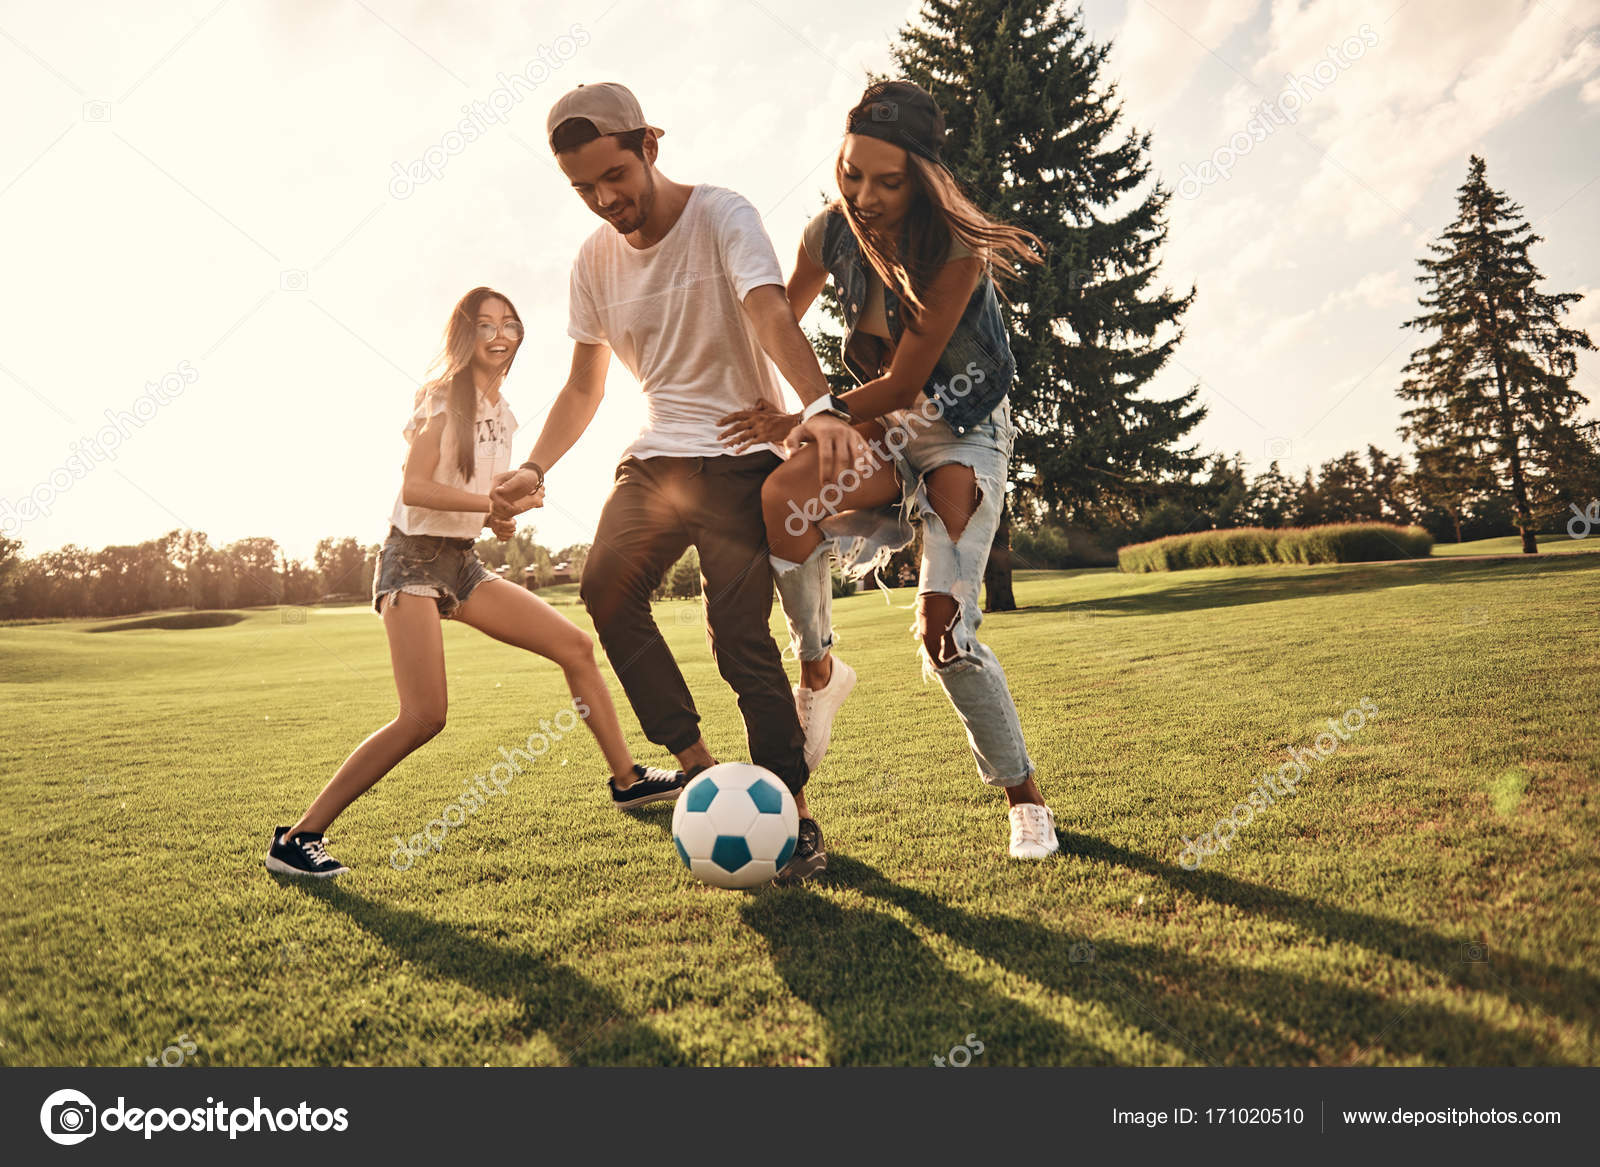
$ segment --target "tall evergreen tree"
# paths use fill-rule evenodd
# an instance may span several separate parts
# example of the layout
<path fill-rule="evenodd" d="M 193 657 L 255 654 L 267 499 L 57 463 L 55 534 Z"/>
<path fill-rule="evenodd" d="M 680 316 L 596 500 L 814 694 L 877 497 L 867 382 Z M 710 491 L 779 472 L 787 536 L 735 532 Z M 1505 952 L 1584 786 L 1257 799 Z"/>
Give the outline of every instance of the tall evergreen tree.
<path fill-rule="evenodd" d="M 1580 490 L 1582 482 L 1566 481 L 1576 471 L 1572 452 L 1584 446 L 1573 425 L 1575 409 L 1586 399 L 1569 385 L 1576 371 L 1576 350 L 1595 348 L 1585 331 L 1564 327 L 1560 320 L 1582 296 L 1578 293 L 1544 294 L 1536 288 L 1543 278 L 1528 254 L 1533 243 L 1542 241 L 1522 217 L 1522 208 L 1487 183 L 1484 158 L 1472 155 L 1467 179 L 1458 190 L 1458 214 L 1441 239 L 1428 245 L 1437 258 L 1418 260 L 1427 273 L 1416 280 L 1427 287 L 1419 301 L 1425 311 L 1403 325 L 1437 336 L 1411 356 L 1399 395 L 1419 405 L 1405 412 L 1401 436 L 1416 442 L 1418 464 L 1439 472 L 1446 491 L 1476 486 L 1469 468 L 1483 466 L 1495 491 L 1509 494 L 1524 553 L 1536 552 L 1536 523 L 1530 499 Z"/>

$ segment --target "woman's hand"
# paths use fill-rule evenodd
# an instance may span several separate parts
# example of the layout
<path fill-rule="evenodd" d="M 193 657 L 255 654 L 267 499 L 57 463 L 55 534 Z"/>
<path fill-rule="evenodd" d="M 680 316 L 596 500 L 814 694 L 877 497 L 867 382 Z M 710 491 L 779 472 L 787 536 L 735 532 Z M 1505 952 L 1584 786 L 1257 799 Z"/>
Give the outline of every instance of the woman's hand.
<path fill-rule="evenodd" d="M 851 425 L 831 414 L 821 413 L 793 427 L 785 439 L 784 445 L 791 453 L 796 452 L 806 443 L 816 443 L 819 453 L 819 474 L 823 485 L 835 481 L 847 468 L 859 475 L 865 473 L 872 464 L 872 456 L 865 438 Z"/>
<path fill-rule="evenodd" d="M 507 542 L 516 535 L 516 520 L 511 518 L 502 519 L 491 516 L 486 524 L 498 540 L 503 543 Z"/>
<path fill-rule="evenodd" d="M 492 515 L 493 519 L 511 519 L 529 509 L 544 506 L 544 478 L 532 470 L 506 471 L 495 476 L 490 494 Z"/>
<path fill-rule="evenodd" d="M 733 451 L 736 455 L 754 444 L 781 443 L 799 421 L 799 414 L 787 414 L 774 409 L 769 402 L 762 400 L 751 408 L 734 412 L 719 419 L 717 424 L 728 427 L 718 435 L 723 441 L 735 447 Z"/>

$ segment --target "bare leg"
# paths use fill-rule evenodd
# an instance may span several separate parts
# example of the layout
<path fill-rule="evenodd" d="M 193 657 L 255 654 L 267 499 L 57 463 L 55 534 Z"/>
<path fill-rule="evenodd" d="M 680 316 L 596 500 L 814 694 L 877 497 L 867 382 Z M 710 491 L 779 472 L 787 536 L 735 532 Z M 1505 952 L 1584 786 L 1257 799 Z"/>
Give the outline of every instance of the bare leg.
<path fill-rule="evenodd" d="M 608 688 L 596 662 L 593 638 L 547 603 L 525 589 L 503 579 L 491 579 L 479 585 L 457 612 L 458 618 L 495 639 L 550 659 L 562 669 L 572 696 L 589 711 L 584 720 L 599 745 L 619 790 L 633 783 L 633 758 L 626 744 Z"/>
<path fill-rule="evenodd" d="M 303 831 L 323 832 L 349 804 L 402 760 L 444 729 L 447 709 L 447 691 L 440 618 L 432 597 L 404 594 L 385 604 L 383 620 L 388 639 L 400 710 L 395 719 L 372 734 L 352 752 L 298 822 L 289 828 L 288 837 Z"/>

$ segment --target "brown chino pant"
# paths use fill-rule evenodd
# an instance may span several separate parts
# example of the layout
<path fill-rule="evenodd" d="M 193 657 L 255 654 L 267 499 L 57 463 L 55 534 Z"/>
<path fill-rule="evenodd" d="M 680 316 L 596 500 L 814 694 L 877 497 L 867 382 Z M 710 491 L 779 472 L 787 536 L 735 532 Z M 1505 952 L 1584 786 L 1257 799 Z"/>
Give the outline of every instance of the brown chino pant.
<path fill-rule="evenodd" d="M 763 451 L 740 456 L 627 458 L 619 465 L 582 573 L 580 593 L 608 657 L 649 740 L 677 754 L 700 740 L 699 715 L 677 664 L 651 615 L 650 595 L 691 544 L 698 550 L 712 655 L 723 678 L 734 689 L 746 727 L 750 760 L 774 772 L 793 791 L 800 791 L 809 776 L 803 753 L 804 737 L 781 656 L 770 629 L 773 583 L 761 501 L 762 482 L 782 461 L 775 453 Z"/>

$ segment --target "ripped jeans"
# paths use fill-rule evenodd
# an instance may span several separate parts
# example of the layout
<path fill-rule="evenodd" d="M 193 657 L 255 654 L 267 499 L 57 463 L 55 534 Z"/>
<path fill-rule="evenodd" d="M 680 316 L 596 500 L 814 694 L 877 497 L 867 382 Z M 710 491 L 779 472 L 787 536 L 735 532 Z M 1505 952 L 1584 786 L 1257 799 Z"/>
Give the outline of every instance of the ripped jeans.
<path fill-rule="evenodd" d="M 993 651 L 977 639 L 983 574 L 1002 511 L 1016 429 L 1012 422 L 1010 400 L 1006 397 L 986 420 L 959 435 L 941 418 L 920 409 L 900 410 L 881 418 L 886 433 L 878 445 L 893 455 L 902 494 L 898 504 L 831 515 L 818 524 L 824 541 L 802 565 L 773 556 L 774 573 L 796 653 L 802 661 L 822 659 L 832 645 L 829 551 L 838 555 L 844 574 L 859 580 L 914 539 L 913 524 L 922 524 L 923 538 L 918 594 L 948 594 L 956 600 L 959 612 L 947 631 L 956 651 L 952 657 L 934 660 L 922 644 L 923 677 L 936 677 L 963 723 L 980 778 L 989 785 L 1008 787 L 1026 782 L 1034 772 L 1003 668 Z M 952 540 L 929 500 L 926 474 L 952 462 L 972 467 L 981 499 L 959 538 Z M 915 620 L 910 632 L 921 639 Z"/>

